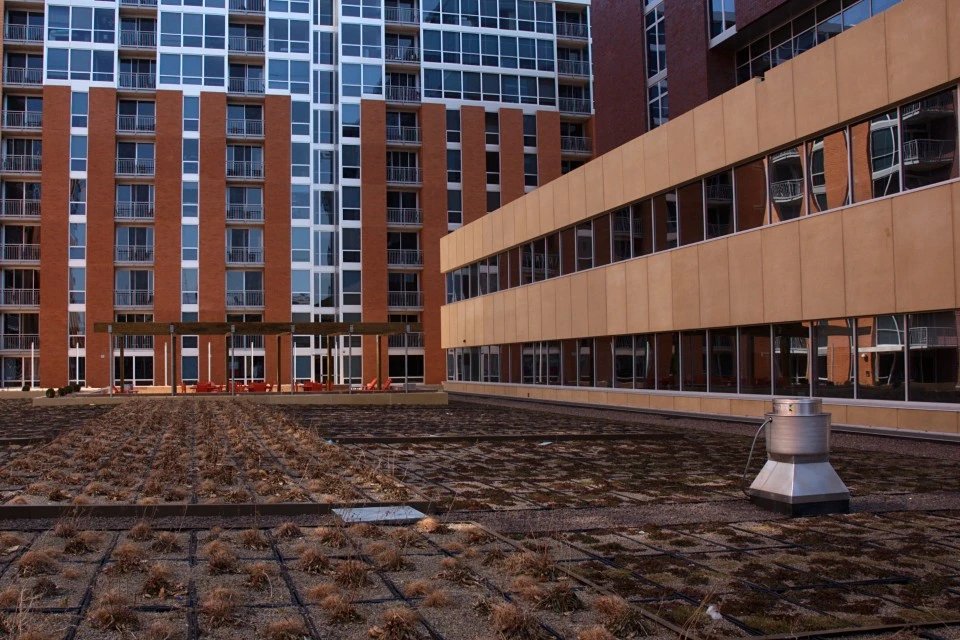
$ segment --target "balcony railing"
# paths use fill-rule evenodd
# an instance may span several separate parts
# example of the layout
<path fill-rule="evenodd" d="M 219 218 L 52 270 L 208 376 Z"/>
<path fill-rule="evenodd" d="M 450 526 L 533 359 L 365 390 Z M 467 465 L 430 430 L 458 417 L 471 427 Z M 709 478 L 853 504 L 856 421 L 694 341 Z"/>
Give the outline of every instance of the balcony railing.
<path fill-rule="evenodd" d="M 8 172 L 25 173 L 40 173 L 42 168 L 41 156 L 37 155 L 9 155 L 3 157 L 2 162 L 3 170 Z"/>
<path fill-rule="evenodd" d="M 418 226 L 422 225 L 422 210 L 418 208 L 387 208 L 387 221 L 388 225 L 401 226 Z"/>
<path fill-rule="evenodd" d="M 262 264 L 264 256 L 263 248 L 253 247 L 228 247 L 226 250 L 226 262 L 232 264 Z"/>
<path fill-rule="evenodd" d="M 154 249 L 152 246 L 140 245 L 119 245 L 115 247 L 115 262 L 121 262 L 144 263 L 151 263 L 154 258 Z"/>
<path fill-rule="evenodd" d="M 788 180 L 780 181 L 771 184 L 771 196 L 774 202 L 789 202 L 803 197 L 803 187 L 804 183 L 803 179 L 792 179 Z"/>
<path fill-rule="evenodd" d="M 234 308 L 255 307 L 264 307 L 264 291 L 242 290 L 240 291 L 226 291 L 226 306 Z"/>
<path fill-rule="evenodd" d="M 420 21 L 419 11 L 417 8 L 403 7 L 390 7 L 388 6 L 384 8 L 384 18 L 386 23 L 393 24 L 418 25 Z"/>
<path fill-rule="evenodd" d="M 414 103 L 419 103 L 421 99 L 420 94 L 420 90 L 418 87 L 398 86 L 385 85 L 385 99 L 389 102 Z"/>
<path fill-rule="evenodd" d="M 954 158 L 956 145 L 954 140 L 914 139 L 905 142 L 903 146 L 903 161 L 905 165 L 937 165 L 952 162 Z"/>
<path fill-rule="evenodd" d="M 41 129 L 43 120 L 41 111 L 15 111 L 3 110 L 3 128 L 7 129 L 28 130 L 37 130 Z"/>
<path fill-rule="evenodd" d="M 264 349 L 264 340 L 263 336 L 257 335 L 242 335 L 240 336 L 233 336 L 232 340 L 231 340 L 233 348 L 239 350 L 246 350 L 248 353 L 251 348 L 256 349 Z M 255 306 L 262 306 L 262 304 L 258 305 L 252 305 Z M 243 354 L 235 354 L 239 356 Z"/>
<path fill-rule="evenodd" d="M 423 254 L 422 250 L 401 249 L 389 249 L 387 252 L 387 261 L 389 266 L 407 267 L 418 267 L 423 265 Z"/>
<path fill-rule="evenodd" d="M 264 14 L 265 12 L 265 0 L 230 0 L 229 7 L 231 13 Z"/>
<path fill-rule="evenodd" d="M 143 307 L 152 306 L 154 301 L 154 292 L 151 290 L 115 290 L 115 306 L 120 307 Z"/>
<path fill-rule="evenodd" d="M 244 78 L 229 78 L 228 83 L 228 93 L 248 95 L 261 95 L 265 93 L 264 79 Z"/>
<path fill-rule="evenodd" d="M 7 217 L 20 219 L 27 218 L 40 218 L 41 202 L 39 199 L 30 199 L 28 200 L 0 200 L 0 217 Z"/>
<path fill-rule="evenodd" d="M 28 351 L 32 348 L 39 348 L 40 343 L 38 334 L 3 334 L 0 343 L 0 348 L 7 351 Z"/>
<path fill-rule="evenodd" d="M 236 178 L 264 178 L 264 165 L 262 161 L 227 161 L 226 168 L 227 177 Z"/>
<path fill-rule="evenodd" d="M 414 144 L 419 144 L 421 140 L 421 132 L 420 127 L 400 126 L 387 126 L 386 133 L 386 138 L 387 142 Z"/>
<path fill-rule="evenodd" d="M 563 75 L 581 76 L 585 77 L 590 75 L 590 62 L 583 60 L 558 59 L 557 64 L 558 74 Z"/>
<path fill-rule="evenodd" d="M 388 166 L 386 169 L 387 176 L 386 177 L 388 183 L 403 184 L 418 184 L 421 182 L 420 171 L 419 167 L 394 167 Z"/>
<path fill-rule="evenodd" d="M 420 60 L 420 50 L 418 46 L 408 46 L 386 45 L 384 50 L 386 62 L 399 62 L 404 63 L 419 64 Z"/>
<path fill-rule="evenodd" d="M 151 159 L 118 158 L 116 161 L 116 175 L 121 176 L 150 176 L 154 175 L 155 169 L 155 161 Z"/>
<path fill-rule="evenodd" d="M 128 335 L 123 337 L 123 343 L 124 349 L 154 349 L 154 336 L 140 336 Z"/>
<path fill-rule="evenodd" d="M 132 90 L 136 91 L 143 90 L 156 90 L 156 74 L 150 73 L 140 73 L 122 72 L 118 74 L 119 88 L 125 90 Z"/>
<path fill-rule="evenodd" d="M 561 152 L 583 154 L 590 154 L 592 149 L 591 140 L 589 137 L 576 136 L 561 136 Z"/>
<path fill-rule="evenodd" d="M 153 133 L 156 129 L 156 117 L 143 115 L 117 115 L 117 132 L 126 133 Z"/>
<path fill-rule="evenodd" d="M 120 5 L 128 7 L 140 7 L 151 8 L 157 6 L 157 0 L 120 0 Z"/>
<path fill-rule="evenodd" d="M 927 115 L 938 116 L 953 113 L 955 109 L 954 100 L 952 92 L 943 92 L 914 102 L 907 105 L 902 108 L 902 120 L 908 120 L 922 114 Z"/>
<path fill-rule="evenodd" d="M 154 202 L 141 202 L 130 201 L 126 202 L 115 202 L 115 219 L 122 220 L 148 220 L 154 218 Z"/>
<path fill-rule="evenodd" d="M 0 292 L 0 304 L 7 306 L 13 306 L 32 307 L 39 306 L 39 301 L 40 295 L 39 289 L 2 289 Z"/>
<path fill-rule="evenodd" d="M 121 31 L 120 36 L 120 46 L 123 48 L 146 49 L 156 49 L 156 32 L 143 30 L 130 30 L 128 31 Z"/>
<path fill-rule="evenodd" d="M 942 347 L 955 349 L 958 345 L 958 341 L 957 330 L 955 326 L 947 327 L 932 327 L 920 326 L 909 328 L 909 342 L 910 348 L 927 348 Z"/>
<path fill-rule="evenodd" d="M 724 184 L 716 184 L 710 185 L 708 184 L 705 189 L 707 202 L 732 202 L 733 196 L 733 189 L 732 185 Z"/>
<path fill-rule="evenodd" d="M 559 97 L 559 109 L 561 113 L 584 114 L 591 114 L 591 109 L 590 100 L 583 98 Z"/>
<path fill-rule="evenodd" d="M 226 206 L 226 221 L 255 222 L 263 222 L 263 205 L 259 204 L 228 204 Z"/>
<path fill-rule="evenodd" d="M 388 347 L 393 348 L 403 348 L 407 347 L 414 348 L 423 348 L 423 333 L 410 333 L 408 334 L 397 334 L 388 336 Z"/>
<path fill-rule="evenodd" d="M 800 155 L 799 148 L 794 147 L 772 154 L 770 157 L 770 163 L 776 163 L 786 159 L 799 158 Z"/>
<path fill-rule="evenodd" d="M 558 37 L 577 39 L 588 39 L 588 29 L 586 24 L 565 22 L 559 21 L 556 24 L 556 33 Z"/>
<path fill-rule="evenodd" d="M 264 38 L 260 37 L 230 36 L 228 43 L 230 52 L 238 53 L 257 54 L 264 54 Z"/>
<path fill-rule="evenodd" d="M 4 28 L 4 40 L 10 42 L 33 42 L 42 43 L 44 38 L 43 36 L 44 30 L 42 25 L 30 25 L 6 24 Z"/>
<path fill-rule="evenodd" d="M 43 80 L 43 70 L 32 68 L 6 67 L 4 70 L 4 84 L 10 86 L 42 86 Z"/>
<path fill-rule="evenodd" d="M 4 261 L 13 262 L 39 262 L 40 258 L 40 244 L 2 244 L 2 256 Z"/>
<path fill-rule="evenodd" d="M 423 304 L 422 292 L 398 292 L 388 291 L 388 307 L 397 308 L 422 308 Z"/>
<path fill-rule="evenodd" d="M 262 120 L 246 119 L 228 119 L 226 125 L 226 132 L 228 136 L 233 137 L 254 138 L 263 137 L 264 133 L 264 124 Z"/>

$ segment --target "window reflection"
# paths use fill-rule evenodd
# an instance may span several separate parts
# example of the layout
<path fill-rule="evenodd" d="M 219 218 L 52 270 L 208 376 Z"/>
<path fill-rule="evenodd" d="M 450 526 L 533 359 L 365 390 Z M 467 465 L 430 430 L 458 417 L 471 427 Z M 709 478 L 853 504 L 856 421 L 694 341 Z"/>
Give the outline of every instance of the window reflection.
<path fill-rule="evenodd" d="M 855 369 L 853 320 L 848 319 L 837 319 L 833 320 L 823 320 L 814 324 L 814 346 L 816 350 L 814 357 L 815 375 L 813 380 L 814 386 L 813 392 L 815 396 L 831 398 L 853 398 Z"/>
<path fill-rule="evenodd" d="M 960 392 L 958 388 L 958 328 L 960 324 L 960 311 L 947 311 L 934 313 L 914 314 L 908 316 L 909 326 L 909 368 L 910 372 L 909 389 L 909 397 L 910 401 L 960 403 Z"/>
<path fill-rule="evenodd" d="M 580 271 L 593 268 L 593 252 L 594 248 L 593 235 L 593 228 L 592 221 L 589 221 L 576 226 L 576 270 Z"/>
<path fill-rule="evenodd" d="M 668 333 L 656 334 L 657 383 L 657 388 L 663 390 L 680 390 L 679 364 L 679 332 Z"/>
<path fill-rule="evenodd" d="M 839 131 L 824 137 L 818 138 L 808 144 L 808 161 L 810 184 L 810 206 L 812 212 L 820 212 L 849 204 L 849 190 L 846 131 Z"/>
<path fill-rule="evenodd" d="M 613 337 L 599 337 L 594 340 L 595 366 L 595 386 L 600 387 L 611 387 L 613 382 L 612 378 L 613 370 L 613 365 L 612 361 L 613 353 Z"/>
<path fill-rule="evenodd" d="M 904 324 L 904 317 L 899 315 L 886 315 L 874 317 L 861 318 L 856 321 L 858 357 L 858 398 L 885 400 L 904 400 L 904 341 L 905 337 Z"/>
<path fill-rule="evenodd" d="M 854 198 L 859 202 L 900 192 L 899 138 L 899 128 L 896 109 L 852 127 L 852 160 L 854 179 Z"/>
<path fill-rule="evenodd" d="M 800 323 L 774 325 L 774 395 L 809 396 L 809 387 L 810 369 L 808 349 L 809 330 L 808 325 Z"/>
<path fill-rule="evenodd" d="M 651 389 L 655 388 L 655 371 L 654 348 L 653 336 L 647 335 L 636 335 L 634 338 L 634 384 L 636 389 Z"/>
<path fill-rule="evenodd" d="M 770 329 L 769 325 L 756 326 L 746 327 L 740 329 L 739 356 L 741 371 L 741 393 L 771 395 L 771 348 Z"/>
<path fill-rule="evenodd" d="M 707 367 L 706 331 L 688 331 L 682 333 L 682 344 L 681 348 L 683 377 L 682 390 L 687 391 L 706 391 L 707 385 L 706 365 Z"/>
<path fill-rule="evenodd" d="M 615 262 L 629 259 L 632 255 L 632 240 L 631 207 L 626 207 L 613 212 L 612 219 L 613 228 L 612 233 L 612 261 Z"/>
<path fill-rule="evenodd" d="M 675 190 L 653 198 L 656 239 L 655 251 L 662 251 L 678 247 L 677 199 Z"/>
<path fill-rule="evenodd" d="M 769 159 L 770 183 L 770 197 L 772 204 L 773 218 L 774 222 L 796 218 L 803 214 L 804 186 L 804 175 L 800 147 L 792 147 L 771 155 Z"/>
<path fill-rule="evenodd" d="M 577 377 L 579 386 L 594 386 L 593 353 L 593 339 L 586 338 L 578 341 L 577 354 Z"/>
<path fill-rule="evenodd" d="M 767 193 L 765 164 L 761 158 L 751 163 L 737 167 L 735 171 L 736 193 L 736 230 L 740 231 L 758 228 L 766 222 Z"/>
<path fill-rule="evenodd" d="M 618 388 L 630 389 L 634 388 L 634 336 L 630 335 L 626 336 L 618 336 L 614 338 L 614 386 Z"/>
<path fill-rule="evenodd" d="M 719 329 L 709 331 L 709 363 L 710 370 L 709 391 L 718 392 L 735 393 L 737 389 L 737 370 L 736 329 Z"/>
<path fill-rule="evenodd" d="M 902 134 L 902 159 L 904 170 L 904 187 L 909 190 L 957 177 L 956 146 L 957 133 L 956 122 L 956 90 L 948 90 L 903 106 L 901 110 Z"/>
<path fill-rule="evenodd" d="M 686 245 L 704 240 L 703 186 L 701 180 L 678 189 L 680 225 L 680 245 Z"/>
<path fill-rule="evenodd" d="M 728 171 L 706 178 L 704 190 L 706 205 L 706 237 L 710 239 L 720 237 L 733 232 L 733 195 L 732 172 Z"/>
<path fill-rule="evenodd" d="M 641 202 L 633 207 L 633 220 L 632 224 L 633 242 L 633 257 L 637 257 L 650 254 L 653 250 L 653 224 L 652 201 L 648 199 Z"/>

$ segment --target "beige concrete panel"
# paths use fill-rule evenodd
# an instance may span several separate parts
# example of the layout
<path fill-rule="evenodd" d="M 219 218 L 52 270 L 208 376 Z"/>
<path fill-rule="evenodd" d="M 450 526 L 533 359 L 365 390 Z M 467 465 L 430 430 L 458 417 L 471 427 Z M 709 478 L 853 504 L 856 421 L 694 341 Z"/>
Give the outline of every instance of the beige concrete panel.
<path fill-rule="evenodd" d="M 623 191 L 623 199 L 627 202 L 633 201 L 647 195 L 644 168 L 644 137 L 640 136 L 632 140 L 621 147 L 622 159 Z"/>
<path fill-rule="evenodd" d="M 551 182 L 544 186 L 539 188 L 536 192 L 539 196 L 539 226 L 542 234 L 546 234 L 555 230 L 554 202 L 555 182 Z"/>
<path fill-rule="evenodd" d="M 759 230 L 730 237 L 728 243 L 729 276 L 730 290 L 730 322 L 735 325 L 749 325 L 763 322 L 763 272 L 761 235 Z"/>
<path fill-rule="evenodd" d="M 902 429 L 926 431 L 957 434 L 958 432 L 958 415 L 957 411 L 937 410 L 920 410 L 898 409 L 898 427 Z"/>
<path fill-rule="evenodd" d="M 636 259 L 625 262 L 625 288 L 627 333 L 645 333 L 649 331 L 650 327 L 649 319 L 648 266 L 646 259 Z"/>
<path fill-rule="evenodd" d="M 771 410 L 771 404 L 769 400 L 753 400 L 731 399 L 731 415 L 746 416 L 762 416 Z"/>
<path fill-rule="evenodd" d="M 546 231 L 540 229 L 540 195 L 539 191 L 534 191 L 527 194 L 517 202 L 522 204 L 518 208 L 525 207 L 524 215 L 526 220 L 526 237 L 531 239 L 539 236 Z"/>
<path fill-rule="evenodd" d="M 673 307 L 673 288 L 671 275 L 672 256 L 668 253 L 655 254 L 647 258 L 648 274 L 648 301 L 649 330 L 654 331 L 674 330 Z"/>
<path fill-rule="evenodd" d="M 800 250 L 798 224 L 789 223 L 761 229 L 763 276 L 764 322 L 795 320 L 801 317 L 802 307 L 800 272 Z"/>
<path fill-rule="evenodd" d="M 694 121 L 694 113 L 690 111 L 670 120 L 663 128 L 667 133 L 667 137 L 669 148 L 668 158 L 669 164 L 669 178 L 671 183 L 677 185 L 697 177 L 697 148 Z"/>
<path fill-rule="evenodd" d="M 619 262 L 604 268 L 606 299 L 606 329 L 603 333 L 609 335 L 621 335 L 627 333 L 627 301 L 626 278 L 626 266 L 624 262 Z"/>
<path fill-rule="evenodd" d="M 554 192 L 554 226 L 558 229 L 569 225 L 571 218 L 569 196 L 569 180 L 564 176 L 551 182 Z"/>
<path fill-rule="evenodd" d="M 793 61 L 794 69 L 794 84 L 796 136 L 802 138 L 836 125 L 839 121 L 837 99 L 836 39 L 832 39 L 805 52 Z"/>
<path fill-rule="evenodd" d="M 493 241 L 493 219 L 491 215 L 487 215 L 481 219 L 482 246 L 481 257 L 487 256 L 495 252 Z"/>
<path fill-rule="evenodd" d="M 846 316 L 845 301 L 843 246 L 843 229 L 841 212 L 837 211 L 805 218 L 798 222 L 802 271 L 801 272 L 802 318 L 819 319 L 839 318 Z"/>
<path fill-rule="evenodd" d="M 748 157 L 755 155 L 760 152 L 757 124 L 756 84 L 761 81 L 755 78 L 729 91 L 722 94 L 724 125 L 724 133 L 726 164 L 734 164 Z"/>
<path fill-rule="evenodd" d="M 692 113 L 694 125 L 696 154 L 696 171 L 699 176 L 715 171 L 726 164 L 724 132 L 723 105 L 723 100 L 711 100 L 697 107 Z"/>
<path fill-rule="evenodd" d="M 586 272 L 587 282 L 588 330 L 588 335 L 599 336 L 607 334 L 607 301 L 608 293 L 606 289 L 606 268 L 601 269 L 594 269 Z"/>
<path fill-rule="evenodd" d="M 502 231 L 502 248 L 508 248 L 513 246 L 519 242 L 516 233 L 516 222 L 514 218 L 515 214 L 515 201 L 503 207 L 499 210 L 501 215 L 500 224 Z"/>
<path fill-rule="evenodd" d="M 902 3 L 884 13 L 885 23 L 889 100 L 893 102 L 905 99 L 948 80 L 948 57 L 946 0 L 915 0 Z"/>
<path fill-rule="evenodd" d="M 449 329 L 449 325 L 450 305 L 445 305 L 440 307 L 440 315 L 441 347 L 444 349 L 451 348 L 451 343 Z"/>
<path fill-rule="evenodd" d="M 456 308 L 456 324 L 455 341 L 466 346 L 469 346 L 466 333 L 467 329 L 466 322 L 466 318 L 467 302 L 465 301 L 458 304 Z"/>
<path fill-rule="evenodd" d="M 700 300 L 700 326 L 709 327 L 722 327 L 730 324 L 730 276 L 728 252 L 728 241 L 725 237 L 698 245 L 699 292 Z"/>
<path fill-rule="evenodd" d="M 842 210 L 843 225 L 846 310 L 847 316 L 855 316 L 888 313 L 895 308 L 896 294 L 895 290 L 892 227 L 890 199 L 886 199 Z"/>
<path fill-rule="evenodd" d="M 674 410 L 688 412 L 697 413 L 701 411 L 701 398 L 697 396 L 674 396 Z"/>
<path fill-rule="evenodd" d="M 953 233 L 955 253 L 954 256 L 954 277 L 956 285 L 956 295 L 958 300 L 960 300 L 960 256 L 956 255 L 960 252 L 960 183 L 953 183 L 952 188 L 953 214 Z"/>
<path fill-rule="evenodd" d="M 847 411 L 846 413 L 847 406 L 840 404 L 831 404 L 827 402 L 824 402 L 824 411 L 831 414 L 831 424 L 847 424 Z"/>
<path fill-rule="evenodd" d="M 626 203 L 624 195 L 623 156 L 621 147 L 612 150 L 601 157 L 603 176 L 603 203 L 604 209 L 611 209 L 619 207 Z"/>
<path fill-rule="evenodd" d="M 441 238 L 439 246 L 440 256 L 440 264 L 441 272 L 445 273 L 451 270 L 449 263 L 448 249 L 449 235 Z"/>
<path fill-rule="evenodd" d="M 629 393 L 625 394 L 628 399 L 629 406 L 636 408 L 648 408 L 650 405 L 650 395 L 642 393 Z"/>
<path fill-rule="evenodd" d="M 494 319 L 494 325 L 493 342 L 497 344 L 502 344 L 506 342 L 505 329 L 505 296 L 500 293 L 491 296 Z"/>
<path fill-rule="evenodd" d="M 648 192 L 653 193 L 666 189 L 671 186 L 669 167 L 669 143 L 665 126 L 660 126 L 644 135 L 643 152 L 644 180 Z"/>
<path fill-rule="evenodd" d="M 556 309 L 556 335 L 557 339 L 568 339 L 573 337 L 573 315 L 574 311 L 571 296 L 571 278 L 567 277 L 562 277 L 553 281 L 555 289 Z"/>
<path fill-rule="evenodd" d="M 731 400 L 727 398 L 720 398 L 702 397 L 700 402 L 701 406 L 701 411 L 705 413 L 720 415 L 729 415 L 731 412 Z"/>
<path fill-rule="evenodd" d="M 503 299 L 503 312 L 501 317 L 504 327 L 504 343 L 513 343 L 518 342 L 517 333 L 517 306 L 516 297 L 517 289 L 510 289 L 502 293 Z"/>
<path fill-rule="evenodd" d="M 514 239 L 515 244 L 522 243 L 530 240 L 532 236 L 528 235 L 526 210 L 525 201 L 521 198 L 511 203 L 509 214 L 513 221 Z"/>
<path fill-rule="evenodd" d="M 465 325 L 464 332 L 464 338 L 468 345 L 478 345 L 479 341 L 477 340 L 476 329 L 477 311 L 479 299 L 475 298 L 463 302 L 464 310 Z"/>
<path fill-rule="evenodd" d="M 542 285 L 535 285 L 528 287 L 523 287 L 528 290 L 527 297 L 527 329 L 528 340 L 534 341 L 542 339 Z"/>
<path fill-rule="evenodd" d="M 570 294 L 571 302 L 576 301 L 570 308 L 571 318 L 571 329 L 573 337 L 582 337 L 589 336 L 589 317 L 590 313 L 589 302 L 585 305 L 583 301 L 589 301 L 588 294 L 588 282 L 586 273 L 578 273 L 570 276 Z"/>
<path fill-rule="evenodd" d="M 545 281 L 538 285 L 540 291 L 541 301 L 541 337 L 545 340 L 550 340 L 557 339 L 557 308 L 556 279 L 551 279 Z"/>
<path fill-rule="evenodd" d="M 879 427 L 894 428 L 898 428 L 898 409 L 895 408 L 855 406 L 851 405 L 847 407 L 847 424 Z"/>
<path fill-rule="evenodd" d="M 467 262 L 465 248 L 466 227 L 462 227 L 456 231 L 455 248 L 455 266 L 458 267 L 463 265 Z"/>
<path fill-rule="evenodd" d="M 649 408 L 656 410 L 674 410 L 674 404 L 675 396 L 654 394 L 649 394 Z"/>
<path fill-rule="evenodd" d="M 480 338 L 483 345 L 495 344 L 495 326 L 499 323 L 494 311 L 495 308 L 493 296 L 484 296 L 480 298 L 482 306 L 483 327 Z"/>
<path fill-rule="evenodd" d="M 528 317 L 529 311 L 529 286 L 516 288 L 515 301 L 516 305 L 515 309 L 516 339 L 517 342 L 525 342 L 531 340 Z"/>
<path fill-rule="evenodd" d="M 954 2 L 947 2 L 948 60 L 948 70 L 950 78 L 956 78 L 960 77 L 960 3 Z"/>
<path fill-rule="evenodd" d="M 764 81 L 756 84 L 757 122 L 759 145 L 761 149 L 771 149 L 792 142 L 796 139 L 796 126 L 794 106 L 793 64 L 785 63 L 765 72 Z"/>
<path fill-rule="evenodd" d="M 896 311 L 906 312 L 939 309 L 952 309 L 957 307 L 956 288 L 954 269 L 944 267 L 944 263 L 954 256 L 952 186 L 945 185 L 896 196 L 892 201 L 896 302 Z"/>
<path fill-rule="evenodd" d="M 566 174 L 568 181 L 568 203 L 569 207 L 568 216 L 568 222 L 572 224 L 580 221 L 587 217 L 586 196 L 586 186 L 585 181 L 586 171 L 585 166 L 576 169 Z"/>
<path fill-rule="evenodd" d="M 699 252 L 697 246 L 689 246 L 669 252 L 671 260 L 672 310 L 674 329 L 688 329 L 700 326 L 700 294 L 699 271 Z"/>
<path fill-rule="evenodd" d="M 885 12 L 859 25 L 857 29 L 848 30 L 836 39 L 839 120 L 844 121 L 860 116 L 890 103 L 888 92 L 885 30 Z"/>
<path fill-rule="evenodd" d="M 603 158 L 599 158 L 586 163 L 583 167 L 584 173 L 586 216 L 589 217 L 601 213 L 605 210 L 604 199 L 604 167 Z"/>

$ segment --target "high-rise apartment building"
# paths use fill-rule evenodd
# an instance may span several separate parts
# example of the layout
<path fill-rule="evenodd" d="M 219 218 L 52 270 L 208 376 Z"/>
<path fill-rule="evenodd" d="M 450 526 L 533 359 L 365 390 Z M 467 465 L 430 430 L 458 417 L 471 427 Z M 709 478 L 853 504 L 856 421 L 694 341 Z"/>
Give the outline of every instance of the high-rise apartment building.
<path fill-rule="evenodd" d="M 384 346 L 392 380 L 438 382 L 445 375 L 438 320 L 444 293 L 439 238 L 581 164 L 591 156 L 592 76 L 587 1 L 461 0 L 9 0 L 0 3 L 4 15 L 0 194 L 0 382 L 3 386 L 80 384 L 107 386 L 111 359 L 109 336 L 92 332 L 93 323 L 143 321 L 419 321 L 425 334 L 393 337 Z M 177 349 L 182 380 L 226 381 L 228 366 L 239 380 L 276 380 L 279 356 L 257 336 L 227 340 L 184 336 Z M 292 337 L 296 379 L 325 379 L 329 348 L 336 380 L 359 382 L 375 371 L 376 342 Z M 169 338 L 124 337 L 123 370 L 135 385 L 162 384 L 171 373 Z"/>

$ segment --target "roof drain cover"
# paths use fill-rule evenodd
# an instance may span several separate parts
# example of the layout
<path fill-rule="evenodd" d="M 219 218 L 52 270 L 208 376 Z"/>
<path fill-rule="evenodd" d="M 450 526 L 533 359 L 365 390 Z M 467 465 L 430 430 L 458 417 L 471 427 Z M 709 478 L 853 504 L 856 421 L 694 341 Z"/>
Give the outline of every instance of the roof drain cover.
<path fill-rule="evenodd" d="M 407 505 L 392 506 L 363 507 L 353 508 L 336 508 L 331 510 L 346 523 L 367 523 L 390 524 L 400 524 L 421 521 L 427 515 Z"/>

